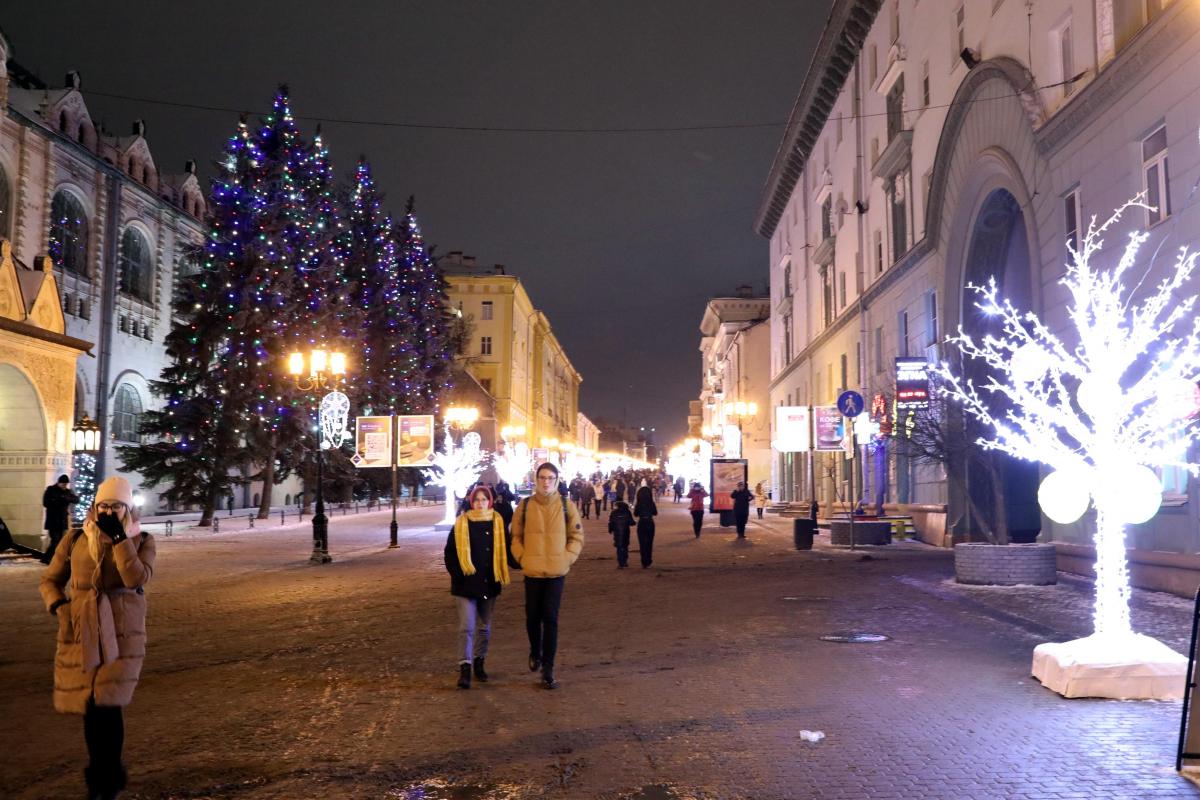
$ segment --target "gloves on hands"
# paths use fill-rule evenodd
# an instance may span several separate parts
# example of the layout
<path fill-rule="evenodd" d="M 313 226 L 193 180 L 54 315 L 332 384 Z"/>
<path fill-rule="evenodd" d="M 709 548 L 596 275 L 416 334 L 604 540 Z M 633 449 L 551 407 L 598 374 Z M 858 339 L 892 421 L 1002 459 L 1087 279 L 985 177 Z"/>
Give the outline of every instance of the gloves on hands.
<path fill-rule="evenodd" d="M 101 532 L 108 536 L 114 544 L 121 542 L 127 538 L 122 524 L 115 514 L 111 513 L 99 513 L 97 516 L 97 525 Z"/>

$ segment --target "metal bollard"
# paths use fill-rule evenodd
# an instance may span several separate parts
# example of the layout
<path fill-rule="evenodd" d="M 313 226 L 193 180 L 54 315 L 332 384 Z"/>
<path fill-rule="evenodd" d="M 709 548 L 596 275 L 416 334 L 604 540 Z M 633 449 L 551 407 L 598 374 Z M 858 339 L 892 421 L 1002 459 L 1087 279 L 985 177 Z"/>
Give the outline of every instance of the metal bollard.
<path fill-rule="evenodd" d="M 249 528 L 255 528 L 255 515 L 252 514 L 248 516 L 249 524 Z"/>
<path fill-rule="evenodd" d="M 219 533 L 219 517 L 214 515 L 213 520 L 213 529 L 214 533 Z"/>
<path fill-rule="evenodd" d="M 281 521 L 281 525 L 285 525 L 285 511 L 282 507 L 280 511 Z"/>
<path fill-rule="evenodd" d="M 173 520 L 168 519 L 165 523 L 165 536 L 173 536 Z"/>

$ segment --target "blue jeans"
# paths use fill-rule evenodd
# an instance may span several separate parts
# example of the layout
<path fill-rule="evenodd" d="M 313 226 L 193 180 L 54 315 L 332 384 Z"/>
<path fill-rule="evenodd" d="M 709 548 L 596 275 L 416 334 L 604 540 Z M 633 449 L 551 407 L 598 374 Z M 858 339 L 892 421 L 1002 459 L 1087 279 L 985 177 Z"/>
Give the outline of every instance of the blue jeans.
<path fill-rule="evenodd" d="M 458 640 L 459 663 L 471 663 L 474 658 L 486 658 L 490 639 L 492 614 L 496 600 L 495 596 L 487 598 L 471 598 L 454 596 L 459 617 Z M 477 627 L 479 636 L 476 637 Z"/>

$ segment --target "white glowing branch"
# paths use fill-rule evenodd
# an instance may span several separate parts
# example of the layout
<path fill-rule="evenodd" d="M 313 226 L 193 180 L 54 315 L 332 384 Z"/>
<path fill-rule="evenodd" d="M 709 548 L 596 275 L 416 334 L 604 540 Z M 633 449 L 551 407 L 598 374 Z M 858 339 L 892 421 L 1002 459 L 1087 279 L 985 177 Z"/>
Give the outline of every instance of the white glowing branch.
<path fill-rule="evenodd" d="M 1000 295 L 994 278 L 984 286 L 967 286 L 977 294 L 976 309 L 994 320 L 996 331 L 975 339 L 962 330 L 948 340 L 966 357 L 983 363 L 987 376 L 980 387 L 942 363 L 933 370 L 943 379 L 943 391 L 992 432 L 977 444 L 1023 459 L 1045 463 L 1058 471 L 1044 481 L 1038 496 L 1046 513 L 1061 522 L 1074 521 L 1087 509 L 1089 493 L 1097 512 L 1097 634 L 1130 634 L 1124 556 L 1124 523 L 1145 521 L 1154 515 L 1162 496 L 1158 480 L 1148 467 L 1174 466 L 1197 470 L 1186 458 L 1190 445 L 1200 439 L 1200 428 L 1194 422 L 1200 366 L 1200 321 L 1195 314 L 1197 296 L 1175 297 L 1189 283 L 1196 268 L 1198 254 L 1180 250 L 1171 275 L 1146 287 L 1150 265 L 1130 291 L 1123 281 L 1132 274 L 1147 233 L 1132 233 L 1118 264 L 1110 270 L 1093 269 L 1090 261 L 1103 248 L 1102 238 L 1129 207 L 1146 207 L 1136 200 L 1121 207 L 1100 227 L 1094 217 L 1061 282 L 1068 295 L 1068 317 L 1076 345 L 1068 346 L 1033 313 L 1019 311 Z"/>

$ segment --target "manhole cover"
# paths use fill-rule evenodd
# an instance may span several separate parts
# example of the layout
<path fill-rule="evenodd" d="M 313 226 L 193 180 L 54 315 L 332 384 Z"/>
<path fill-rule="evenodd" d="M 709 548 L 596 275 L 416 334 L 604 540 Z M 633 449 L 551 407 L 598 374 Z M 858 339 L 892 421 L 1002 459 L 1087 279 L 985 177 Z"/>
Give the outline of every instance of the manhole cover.
<path fill-rule="evenodd" d="M 886 641 L 890 639 L 888 636 L 876 633 L 856 632 L 850 632 L 825 635 L 819 637 L 822 641 L 842 643 L 876 643 Z"/>

